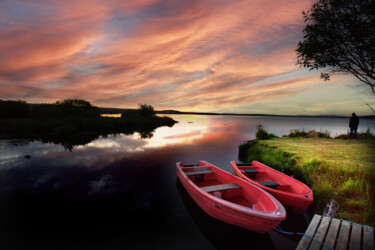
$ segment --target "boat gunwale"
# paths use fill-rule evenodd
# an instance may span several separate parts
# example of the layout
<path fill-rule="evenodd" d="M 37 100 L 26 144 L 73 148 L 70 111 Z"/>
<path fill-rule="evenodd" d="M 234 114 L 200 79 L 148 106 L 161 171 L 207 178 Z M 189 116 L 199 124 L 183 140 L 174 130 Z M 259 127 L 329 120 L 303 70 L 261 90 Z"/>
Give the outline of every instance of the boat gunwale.
<path fill-rule="evenodd" d="M 287 177 L 300 185 L 304 186 L 307 190 L 307 192 L 305 193 L 298 193 L 285 191 L 276 189 L 270 188 L 259 183 L 251 179 L 245 175 L 240 172 L 240 168 L 239 169 L 235 161 L 231 161 L 232 169 L 236 172 L 234 168 L 234 167 L 238 169 L 239 171 L 238 171 L 241 175 L 241 177 L 236 173 L 238 177 L 239 177 L 269 192 L 273 192 L 278 194 L 292 196 L 296 198 L 301 199 L 308 201 L 313 200 L 313 193 L 310 187 L 300 181 L 289 176 L 266 165 L 260 162 L 254 160 L 251 164 L 252 165 L 254 161 L 262 165 L 262 167 L 266 167 L 270 169 L 272 171 L 274 171 L 283 176 Z M 305 195 L 306 195 L 310 196 L 306 198 Z M 240 166 L 243 167 L 245 166 Z M 287 184 L 290 185 L 292 184 Z"/>
<path fill-rule="evenodd" d="M 208 199 L 214 202 L 238 212 L 247 216 L 252 216 L 265 219 L 272 220 L 276 220 L 278 221 L 286 219 L 286 211 L 282 204 L 271 194 L 270 194 L 261 188 L 250 183 L 236 176 L 232 176 L 238 181 L 246 186 L 251 186 L 251 188 L 255 188 L 261 191 L 261 192 L 265 192 L 266 197 L 268 197 L 273 202 L 277 209 L 269 212 L 256 210 L 222 199 L 214 196 L 203 190 L 192 181 L 185 173 L 182 166 L 181 167 L 182 162 L 176 162 L 179 171 L 191 186 L 202 195 Z M 205 163 L 204 167 L 209 167 L 215 174 L 215 170 L 227 172 L 207 162 L 203 161 L 199 161 L 199 163 Z M 277 215 L 278 211 L 282 215 Z M 242 186 L 241 184 L 237 183 L 238 184 Z"/>

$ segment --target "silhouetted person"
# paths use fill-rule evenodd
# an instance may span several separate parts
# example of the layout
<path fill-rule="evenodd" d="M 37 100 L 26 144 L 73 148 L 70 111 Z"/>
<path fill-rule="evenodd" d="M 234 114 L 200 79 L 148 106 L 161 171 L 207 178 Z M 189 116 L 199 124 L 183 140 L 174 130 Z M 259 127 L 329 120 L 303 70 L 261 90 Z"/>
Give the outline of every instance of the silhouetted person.
<path fill-rule="evenodd" d="M 358 126 L 359 124 L 359 117 L 354 113 L 352 113 L 352 118 L 351 116 L 349 124 L 350 132 L 350 138 L 356 138 Z"/>

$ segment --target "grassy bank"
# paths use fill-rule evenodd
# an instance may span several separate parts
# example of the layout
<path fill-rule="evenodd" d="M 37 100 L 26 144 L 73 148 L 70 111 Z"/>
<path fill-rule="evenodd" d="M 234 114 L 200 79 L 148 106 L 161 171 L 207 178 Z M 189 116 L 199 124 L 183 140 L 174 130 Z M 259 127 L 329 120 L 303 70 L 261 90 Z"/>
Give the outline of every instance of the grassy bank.
<path fill-rule="evenodd" d="M 274 168 L 291 175 L 309 185 L 312 189 L 314 193 L 314 200 L 310 211 L 314 213 L 322 214 L 324 208 L 329 201 L 333 198 L 338 204 L 338 209 L 335 217 L 346 219 L 363 224 L 375 226 L 375 168 L 375 140 L 370 138 L 366 139 L 350 140 L 326 138 L 318 138 L 325 136 L 317 135 L 309 137 L 294 137 L 272 138 L 264 140 L 253 140 L 240 145 L 239 157 L 242 161 L 249 162 L 256 160 L 260 161 Z"/>
<path fill-rule="evenodd" d="M 164 126 L 172 126 L 176 123 L 172 118 L 155 116 L 143 117 L 116 118 L 100 117 L 87 117 L 73 116 L 71 117 L 55 117 L 49 118 L 45 117 L 37 118 L 6 118 L 0 119 L 0 139 L 24 139 L 39 140 L 43 142 L 50 142 L 61 145 L 70 150 L 76 145 L 82 145 L 86 144 L 100 136 L 106 136 L 112 134 L 131 134 L 135 132 L 139 132 L 142 138 L 148 138 L 152 137 L 154 130 L 159 127 Z"/>

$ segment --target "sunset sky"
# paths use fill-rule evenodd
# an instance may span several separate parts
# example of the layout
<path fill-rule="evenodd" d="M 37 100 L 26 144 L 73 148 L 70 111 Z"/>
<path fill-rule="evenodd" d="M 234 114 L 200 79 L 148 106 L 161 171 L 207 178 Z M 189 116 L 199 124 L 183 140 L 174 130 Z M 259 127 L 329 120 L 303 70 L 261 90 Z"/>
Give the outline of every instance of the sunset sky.
<path fill-rule="evenodd" d="M 76 98 L 85 99 L 100 107 L 136 108 L 141 103 L 151 104 L 156 110 L 171 109 L 186 111 L 309 115 L 328 114 L 349 116 L 353 111 L 362 116 L 373 114 L 362 100 L 375 106 L 374 97 L 364 94 L 368 90 L 350 75 L 335 75 L 330 82 L 324 82 L 319 78 L 320 72 L 301 69 L 296 64 L 296 49 L 298 41 L 302 40 L 303 18 L 301 12 L 309 9 L 314 1 L 308 0 L 147 0 L 50 0 L 0 0 L 0 99 L 23 99 L 31 103 L 53 102 L 59 99 Z"/>

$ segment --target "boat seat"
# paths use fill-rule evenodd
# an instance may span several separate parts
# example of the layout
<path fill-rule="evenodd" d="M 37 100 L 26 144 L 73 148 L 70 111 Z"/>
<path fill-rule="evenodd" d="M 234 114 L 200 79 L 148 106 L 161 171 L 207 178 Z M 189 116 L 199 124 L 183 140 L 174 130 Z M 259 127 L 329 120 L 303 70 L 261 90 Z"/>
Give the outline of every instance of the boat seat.
<path fill-rule="evenodd" d="M 207 168 L 208 169 L 198 169 L 190 171 L 186 171 L 185 173 L 187 176 L 196 175 L 200 175 L 205 174 L 214 173 L 211 169 Z"/>
<path fill-rule="evenodd" d="M 241 169 L 246 173 L 258 173 L 260 172 L 256 169 Z"/>
<path fill-rule="evenodd" d="M 211 192 L 222 191 L 232 189 L 241 188 L 243 187 L 235 183 L 230 183 L 232 184 L 223 184 L 210 186 L 202 187 L 201 189 L 209 193 Z"/>
<path fill-rule="evenodd" d="M 280 184 L 276 182 L 272 181 L 259 181 L 259 185 L 260 184 L 267 187 L 271 188 L 275 188 L 274 189 L 279 186 L 280 186 Z"/>

